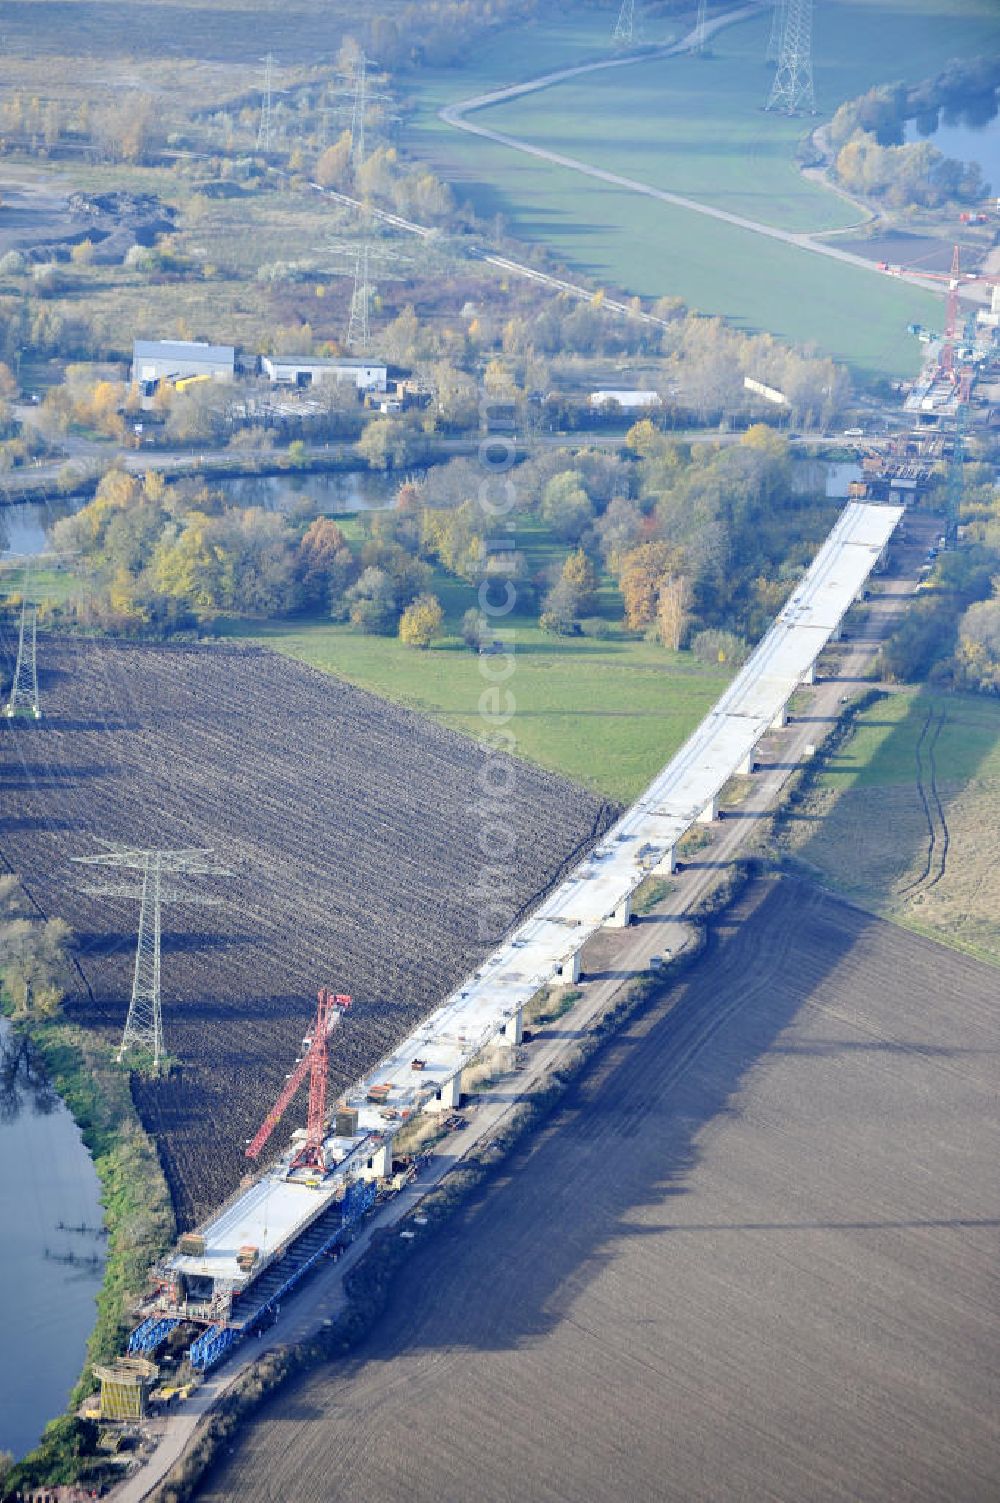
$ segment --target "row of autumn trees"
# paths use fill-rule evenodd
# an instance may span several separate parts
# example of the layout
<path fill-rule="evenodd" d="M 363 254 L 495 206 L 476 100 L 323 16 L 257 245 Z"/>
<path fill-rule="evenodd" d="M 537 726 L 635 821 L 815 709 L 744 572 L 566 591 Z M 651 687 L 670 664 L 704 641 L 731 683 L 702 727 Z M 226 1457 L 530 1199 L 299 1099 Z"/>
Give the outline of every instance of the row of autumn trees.
<path fill-rule="evenodd" d="M 514 587 L 518 613 L 537 612 L 543 628 L 558 633 L 607 630 L 617 591 L 625 630 L 652 633 L 674 649 L 706 631 L 713 632 L 713 654 L 739 651 L 737 639 L 758 636 L 776 612 L 830 521 L 831 507 L 802 501 L 793 494 L 788 444 L 772 430 L 759 424 L 733 445 L 675 444 L 646 419 L 629 430 L 625 456 L 583 449 L 542 451 L 510 474 L 515 500 L 509 528 L 500 530 L 480 497 L 482 474 L 469 461 L 457 460 L 429 472 L 423 482 L 402 487 L 399 510 L 369 524 L 470 585 L 493 575 Z M 539 528 L 560 547 L 555 562 L 532 570 L 529 539 Z"/>
<path fill-rule="evenodd" d="M 674 444 L 645 419 L 630 430 L 624 456 L 589 450 L 543 450 L 512 473 L 515 508 L 499 533 L 495 513 L 482 493 L 482 468 L 459 458 L 401 486 L 396 508 L 364 517 L 365 536 L 351 547 L 337 522 L 304 511 L 289 515 L 228 505 L 219 494 L 190 482 L 169 485 L 154 471 L 141 478 L 114 470 L 104 476 L 91 503 L 53 527 L 52 545 L 82 577 L 67 610 L 80 623 L 123 632 L 167 632 L 203 626 L 224 613 L 276 618 L 303 611 L 350 622 L 363 632 L 399 635 L 412 645 L 426 645 L 443 630 L 443 612 L 430 587 L 435 569 L 475 587 L 492 577 L 514 588 L 518 615 L 536 614 L 553 633 L 607 628 L 619 592 L 624 628 L 652 632 L 674 649 L 706 629 L 751 638 L 764 629 L 829 521 L 828 508 L 806 505 L 793 498 L 787 444 L 774 431 L 758 425 L 731 446 Z M 530 532 L 551 540 L 548 563 L 539 565 L 526 540 Z"/>
<path fill-rule="evenodd" d="M 394 541 L 371 538 L 357 553 L 349 547 L 341 529 L 329 518 L 290 517 L 260 509 L 227 506 L 218 494 L 186 484 L 168 486 L 155 471 L 140 478 L 115 470 L 103 476 L 93 500 L 76 514 L 55 524 L 51 536 L 52 549 L 66 557 L 82 582 L 64 610 L 81 624 L 124 633 L 163 633 L 205 626 L 224 613 L 277 618 L 299 611 L 324 612 L 375 633 L 400 630 L 405 640 L 423 646 L 441 627 L 440 607 L 428 594 L 431 567 Z"/>
<path fill-rule="evenodd" d="M 1000 504 L 990 466 L 970 463 L 966 467 L 962 513 L 963 540 L 960 548 L 941 553 L 929 579 L 882 652 L 884 675 L 891 680 L 910 681 L 928 678 L 934 685 L 1000 695 Z"/>
<path fill-rule="evenodd" d="M 884 200 L 890 207 L 904 209 L 912 206 L 937 207 L 953 200 L 975 203 L 983 198 L 986 188 L 979 165 L 948 158 L 927 140 L 904 143 L 905 122 L 915 120 L 918 134 L 929 136 L 937 129 L 942 111 L 947 124 L 962 121 L 981 126 L 996 117 L 998 107 L 997 90 L 1000 83 L 1000 55 L 995 54 L 950 64 L 938 75 L 911 86 L 900 82 L 879 85 L 839 107 L 827 131 L 835 154 L 834 173 L 845 188 Z"/>

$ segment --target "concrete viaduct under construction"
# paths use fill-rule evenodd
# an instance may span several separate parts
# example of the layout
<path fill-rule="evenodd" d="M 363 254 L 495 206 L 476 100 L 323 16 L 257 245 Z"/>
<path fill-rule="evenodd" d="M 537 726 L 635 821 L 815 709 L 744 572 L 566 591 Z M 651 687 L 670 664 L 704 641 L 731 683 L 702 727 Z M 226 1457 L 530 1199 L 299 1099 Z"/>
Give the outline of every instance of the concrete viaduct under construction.
<path fill-rule="evenodd" d="M 202 1328 L 187 1354 L 195 1368 L 207 1369 L 274 1310 L 279 1300 L 375 1201 L 375 1182 L 391 1173 L 393 1137 L 419 1112 L 442 1112 L 459 1106 L 462 1069 L 490 1042 L 519 1043 L 524 1006 L 547 982 L 578 980 L 582 947 L 601 926 L 623 927 L 630 922 L 632 895 L 645 877 L 672 873 L 677 843 L 690 828 L 717 818 L 719 794 L 732 775 L 752 772 L 756 747 L 768 731 L 786 724 L 789 700 L 800 685 L 813 682 L 818 656 L 840 634 L 845 614 L 863 594 L 869 575 L 882 561 L 903 508 L 854 502 L 844 510 L 805 576 L 745 666 L 685 744 L 611 830 L 473 974 L 340 1101 L 332 1123 L 322 1119 L 312 1154 L 303 1155 L 301 1133 L 277 1163 L 190 1234 L 157 1271 L 157 1289 L 129 1343 L 132 1355 L 149 1354 L 185 1319 Z"/>

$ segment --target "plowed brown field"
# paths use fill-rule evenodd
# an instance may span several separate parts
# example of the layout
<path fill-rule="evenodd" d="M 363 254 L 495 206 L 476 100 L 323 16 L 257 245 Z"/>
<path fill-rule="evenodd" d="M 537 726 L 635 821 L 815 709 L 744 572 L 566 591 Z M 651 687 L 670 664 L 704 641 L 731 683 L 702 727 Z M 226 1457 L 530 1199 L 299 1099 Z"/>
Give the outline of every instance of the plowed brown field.
<path fill-rule="evenodd" d="M 226 880 L 190 879 L 185 887 L 221 899 L 220 906 L 171 905 L 164 913 L 163 1012 L 166 1045 L 181 1067 L 168 1081 L 134 1085 L 139 1111 L 158 1142 L 182 1224 L 200 1216 L 233 1187 L 246 1165 L 241 1153 L 293 1066 L 321 984 L 352 993 L 356 1003 L 336 1042 L 330 1068 L 333 1089 L 357 1078 L 476 965 L 497 935 L 481 927 L 480 877 L 512 922 L 610 822 L 612 807 L 555 776 L 518 761 L 501 799 L 484 795 L 480 777 L 487 754 L 481 745 L 313 670 L 256 649 L 168 648 L 45 639 L 39 649 L 44 719 L 0 722 L 0 860 L 22 878 L 44 913 L 66 917 L 79 937 L 83 985 L 70 1004 L 75 1017 L 115 1045 L 125 1024 L 139 906 L 129 899 L 85 896 L 80 889 L 95 873 L 70 865 L 71 857 L 98 853 L 99 837 L 137 847 L 210 847 L 234 876 Z M 274 1141 L 280 1142 L 303 1115 L 301 1104 Z"/>
<path fill-rule="evenodd" d="M 885 1503 L 995 1500 L 1000 1426 L 996 1241 L 1000 1217 L 996 1064 L 1000 1039 L 997 970 L 880 921 L 800 883 L 758 884 L 685 984 L 608 1043 L 551 1122 L 453 1222 L 416 1251 L 393 1288 L 387 1313 L 351 1361 L 312 1376 L 272 1402 L 202 1493 L 208 1503 L 281 1501 L 599 1503 L 612 1499 Z"/>

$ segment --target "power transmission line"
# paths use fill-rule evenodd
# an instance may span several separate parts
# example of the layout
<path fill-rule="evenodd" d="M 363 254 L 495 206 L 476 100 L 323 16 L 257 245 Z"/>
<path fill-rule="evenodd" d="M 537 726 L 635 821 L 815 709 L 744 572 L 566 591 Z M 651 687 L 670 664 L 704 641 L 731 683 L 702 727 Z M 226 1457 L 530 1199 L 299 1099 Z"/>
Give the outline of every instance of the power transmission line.
<path fill-rule="evenodd" d="M 210 862 L 211 849 L 127 849 L 111 847 L 105 854 L 72 858 L 78 864 L 141 874 L 141 881 L 106 882 L 82 889 L 90 895 L 138 898 L 141 902 L 132 995 L 118 1056 L 120 1062 L 128 1049 L 138 1050 L 141 1056 L 151 1056 L 154 1071 L 158 1069 L 164 1053 L 161 1004 L 161 912 L 164 902 L 215 904 L 220 900 L 208 895 L 189 892 L 163 883 L 164 876 L 191 875 L 227 876 L 232 874 Z"/>
<path fill-rule="evenodd" d="M 777 68 L 766 108 L 790 115 L 815 112 L 812 63 L 812 28 L 813 0 L 785 0 L 785 14 L 781 37 Z"/>

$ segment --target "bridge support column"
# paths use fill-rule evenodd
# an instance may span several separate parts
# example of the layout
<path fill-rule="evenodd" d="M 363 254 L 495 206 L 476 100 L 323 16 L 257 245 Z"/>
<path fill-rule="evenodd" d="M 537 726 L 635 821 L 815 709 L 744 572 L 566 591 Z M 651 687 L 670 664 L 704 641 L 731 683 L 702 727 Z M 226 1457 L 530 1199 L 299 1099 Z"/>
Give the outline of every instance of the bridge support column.
<path fill-rule="evenodd" d="M 631 897 L 629 895 L 607 919 L 604 927 L 611 928 L 624 928 L 629 926 L 631 920 L 632 910 Z"/>
<path fill-rule="evenodd" d="M 788 719 L 787 706 L 783 706 L 773 719 L 770 728 L 772 730 L 781 730 L 787 723 Z"/>
<path fill-rule="evenodd" d="M 523 1032 L 523 1010 L 519 1007 L 504 1024 L 497 1035 L 497 1042 L 507 1045 L 517 1045 L 522 1042 Z"/>
<path fill-rule="evenodd" d="M 815 684 L 817 677 L 816 666 L 814 662 L 808 668 L 802 678 L 803 685 L 811 685 Z"/>
<path fill-rule="evenodd" d="M 737 768 L 738 774 L 742 776 L 750 776 L 755 772 L 757 764 L 755 751 L 749 754 Z"/>
<path fill-rule="evenodd" d="M 654 869 L 655 876 L 669 876 L 673 874 L 675 870 L 675 848 L 671 845 Z"/>
<path fill-rule="evenodd" d="M 581 966 L 581 951 L 577 950 L 573 952 L 571 956 L 564 960 L 559 967 L 558 974 L 561 981 L 565 984 L 576 984 L 580 979 L 582 973 Z"/>
<path fill-rule="evenodd" d="M 716 820 L 718 812 L 718 807 L 717 798 L 713 797 L 697 817 L 697 823 L 702 824 L 712 824 Z"/>
<path fill-rule="evenodd" d="M 386 1141 L 380 1144 L 369 1157 L 361 1177 L 369 1180 L 379 1178 L 385 1178 L 391 1173 L 392 1163 L 392 1151 L 391 1142 Z"/>
<path fill-rule="evenodd" d="M 427 1105 L 425 1111 L 452 1111 L 460 1105 L 461 1097 L 461 1077 L 460 1072 L 441 1084 L 435 1095 Z"/>

